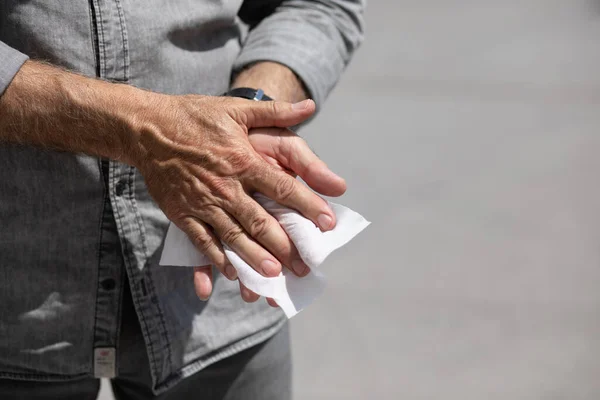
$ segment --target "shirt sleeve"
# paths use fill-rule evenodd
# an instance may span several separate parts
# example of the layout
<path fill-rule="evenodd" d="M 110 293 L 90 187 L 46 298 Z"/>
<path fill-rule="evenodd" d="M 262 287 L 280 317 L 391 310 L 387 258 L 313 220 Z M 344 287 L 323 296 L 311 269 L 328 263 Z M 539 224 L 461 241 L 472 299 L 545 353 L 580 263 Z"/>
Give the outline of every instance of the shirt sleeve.
<path fill-rule="evenodd" d="M 260 61 L 273 61 L 285 65 L 296 73 L 303 81 L 319 108 L 335 85 L 344 69 L 349 62 L 353 53 L 363 40 L 364 24 L 363 14 L 366 0 L 283 0 L 272 13 L 261 20 L 249 33 L 234 66 L 234 73 L 250 64 Z"/>
<path fill-rule="evenodd" d="M 2 95 L 22 65 L 28 58 L 27 56 L 12 48 L 0 41 L 0 95 Z"/>

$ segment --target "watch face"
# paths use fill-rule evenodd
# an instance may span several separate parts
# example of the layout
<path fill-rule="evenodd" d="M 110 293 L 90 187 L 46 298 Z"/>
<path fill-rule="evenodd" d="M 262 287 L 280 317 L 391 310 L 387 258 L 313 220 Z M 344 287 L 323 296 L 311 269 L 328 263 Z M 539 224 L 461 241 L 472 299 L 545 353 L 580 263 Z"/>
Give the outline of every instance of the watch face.
<path fill-rule="evenodd" d="M 255 94 L 254 96 L 254 100 L 258 100 L 259 101 L 263 99 L 264 95 L 264 91 L 261 89 L 257 89 Z"/>

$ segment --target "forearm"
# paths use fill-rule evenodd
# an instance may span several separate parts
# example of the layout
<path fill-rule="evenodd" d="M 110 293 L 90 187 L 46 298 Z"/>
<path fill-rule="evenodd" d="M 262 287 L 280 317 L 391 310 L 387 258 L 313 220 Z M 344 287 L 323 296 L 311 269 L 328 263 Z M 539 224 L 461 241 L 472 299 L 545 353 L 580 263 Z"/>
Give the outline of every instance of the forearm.
<path fill-rule="evenodd" d="M 0 143 L 14 143 L 107 158 L 134 164 L 140 153 L 139 144 L 146 118 L 154 116 L 152 99 L 160 95 L 138 89 L 128 85 L 112 83 L 85 77 L 39 62 L 27 61 L 18 72 L 0 99 Z M 242 71 L 235 80 L 233 87 L 261 87 L 268 95 L 278 100 L 295 102 L 305 99 L 307 95 L 301 82 L 293 72 L 283 65 L 269 62 L 259 62 Z"/>
<path fill-rule="evenodd" d="M 0 99 L 0 142 L 15 143 L 114 159 L 129 163 L 133 163 L 129 156 L 132 145 L 132 107 L 140 105 L 135 98 L 140 90 L 123 84 L 115 84 L 81 76 L 39 62 L 27 61 L 21 68 Z"/>
<path fill-rule="evenodd" d="M 260 88 L 270 97 L 276 100 L 296 103 L 309 97 L 303 83 L 294 72 L 284 65 L 277 63 L 264 61 L 253 64 L 240 72 L 234 80 L 232 87 L 243 87 Z"/>

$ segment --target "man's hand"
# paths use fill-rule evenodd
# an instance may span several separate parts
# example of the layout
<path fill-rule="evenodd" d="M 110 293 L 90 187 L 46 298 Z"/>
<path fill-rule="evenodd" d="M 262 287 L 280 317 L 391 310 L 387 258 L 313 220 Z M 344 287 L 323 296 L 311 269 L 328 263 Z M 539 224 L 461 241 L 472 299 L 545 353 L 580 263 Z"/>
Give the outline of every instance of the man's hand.
<path fill-rule="evenodd" d="M 83 77 L 40 63 L 27 61 L 0 99 L 0 141 L 17 143 L 116 159 L 136 166 L 145 178 L 148 189 L 166 215 L 186 233 L 202 252 L 209 256 L 218 269 L 231 279 L 235 279 L 234 271 L 224 255 L 220 242 L 221 239 L 260 273 L 266 276 L 277 276 L 281 270 L 281 261 L 301 274 L 309 272 L 290 240 L 275 219 L 250 197 L 256 190 L 289 207 L 296 209 L 324 230 L 335 227 L 335 215 L 325 201 L 292 177 L 268 162 L 253 150 L 247 135 L 250 128 L 291 126 L 302 122 L 314 112 L 315 106 L 311 100 L 293 105 L 282 102 L 257 102 L 241 99 L 200 96 L 170 96 L 141 90 L 126 85 L 110 83 Z"/>
<path fill-rule="evenodd" d="M 275 168 L 293 177 L 300 176 L 312 189 L 326 196 L 341 196 L 346 190 L 346 184 L 344 180 L 329 169 L 326 164 L 315 155 L 304 140 L 287 128 L 255 128 L 250 131 L 249 141 L 253 148 L 264 160 Z M 210 266 L 196 267 L 195 274 L 195 285 L 197 294 L 201 298 L 208 298 L 212 289 L 212 271 Z M 249 290 L 240 281 L 240 290 L 243 299 L 248 302 L 255 302 L 260 296 Z M 269 305 L 276 306 L 276 304 L 272 299 L 268 299 Z M 308 271 L 297 273 L 300 277 L 305 275 Z"/>
<path fill-rule="evenodd" d="M 270 164 L 294 176 L 298 175 L 314 190 L 324 195 L 334 197 L 341 196 L 346 190 L 345 180 L 332 172 L 323 161 L 315 155 L 304 140 L 293 132 L 286 128 L 257 128 L 250 131 L 249 140 L 254 150 Z"/>
<path fill-rule="evenodd" d="M 249 141 L 256 152 L 267 162 L 277 168 L 293 176 L 299 175 L 312 189 L 324 195 L 333 196 L 340 196 L 347 190 L 344 180 L 332 172 L 310 149 L 304 140 L 288 129 L 284 128 L 256 128 L 249 131 Z M 262 88 L 268 95 L 276 99 L 293 102 L 298 102 L 307 98 L 307 92 L 304 86 L 296 74 L 284 65 L 272 62 L 260 62 L 245 69 L 236 77 L 233 87 L 245 87 Z M 196 291 L 200 298 L 206 298 L 210 295 L 212 288 L 212 271 L 210 266 L 200 266 L 195 269 L 194 279 Z M 248 289 L 240 281 L 240 290 L 243 299 L 248 302 L 256 301 L 260 296 Z M 271 299 L 267 299 L 270 305 L 275 307 L 276 303 Z"/>
<path fill-rule="evenodd" d="M 305 119 L 314 112 L 314 103 L 309 100 L 295 104 L 271 102 L 256 102 L 244 99 L 195 96 L 180 97 L 157 95 L 156 104 L 142 119 L 135 122 L 135 131 L 140 132 L 134 164 L 144 176 L 150 193 L 169 218 L 185 232 L 200 251 L 208 256 L 216 267 L 230 279 L 236 279 L 235 270 L 224 254 L 219 238 L 264 276 L 273 277 L 281 273 L 281 263 L 291 267 L 299 277 L 308 273 L 308 268 L 301 259 L 295 247 L 277 221 L 250 196 L 255 192 L 259 192 L 288 207 L 296 209 L 324 230 L 330 230 L 335 224 L 335 216 L 325 201 L 291 176 L 267 161 L 253 149 L 246 130 L 256 127 L 293 125 Z M 207 287 L 206 292 L 198 291 L 200 298 L 208 297 L 211 288 Z"/>

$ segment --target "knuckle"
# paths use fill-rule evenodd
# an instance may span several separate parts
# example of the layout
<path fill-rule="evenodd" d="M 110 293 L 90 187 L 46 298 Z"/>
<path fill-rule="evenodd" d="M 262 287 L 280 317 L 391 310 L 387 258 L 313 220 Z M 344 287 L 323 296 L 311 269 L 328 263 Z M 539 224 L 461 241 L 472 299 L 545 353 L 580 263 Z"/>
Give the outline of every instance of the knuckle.
<path fill-rule="evenodd" d="M 225 242 L 229 244 L 233 244 L 234 243 L 243 235 L 243 232 L 239 227 L 235 226 L 225 230 L 221 236 L 221 239 Z"/>
<path fill-rule="evenodd" d="M 162 208 L 165 213 L 170 220 L 175 222 L 179 221 L 180 223 L 184 223 L 188 215 L 182 206 L 176 203 L 167 202 Z"/>
<path fill-rule="evenodd" d="M 291 152 L 309 152 L 313 154 L 315 154 L 314 153 L 304 138 L 297 136 L 293 137 L 289 140 L 289 149 L 287 149 Z"/>
<path fill-rule="evenodd" d="M 190 238 L 196 247 L 203 252 L 206 252 L 211 249 L 214 244 L 213 238 L 209 234 L 202 232 L 194 232 Z"/>
<path fill-rule="evenodd" d="M 248 150 L 237 149 L 230 152 L 230 154 L 226 157 L 226 161 L 230 169 L 230 174 L 235 175 L 245 171 L 250 168 L 253 164 L 253 156 Z"/>
<path fill-rule="evenodd" d="M 218 199 L 224 201 L 228 203 L 234 202 L 237 197 L 238 199 L 238 191 L 233 181 L 229 179 L 216 179 L 211 182 L 210 186 L 209 186 L 213 196 Z"/>
<path fill-rule="evenodd" d="M 248 112 L 244 112 L 242 108 L 236 108 L 232 110 L 233 118 L 236 121 L 243 126 L 246 130 L 249 123 L 249 119 Z"/>
<path fill-rule="evenodd" d="M 292 256 L 294 253 L 293 248 L 290 241 L 289 242 L 289 238 L 287 238 L 287 241 L 280 244 L 275 247 L 273 254 L 277 255 L 280 259 L 287 260 L 291 260 Z"/>
<path fill-rule="evenodd" d="M 278 180 L 275 187 L 275 196 L 277 201 L 286 201 L 292 197 L 296 190 L 296 183 L 294 179 L 286 175 L 282 175 Z"/>
<path fill-rule="evenodd" d="M 227 260 L 225 256 L 221 256 L 214 258 L 211 260 L 215 266 L 219 271 L 224 272 L 226 267 L 228 264 Z"/>
<path fill-rule="evenodd" d="M 270 219 L 262 215 L 258 215 L 253 217 L 250 226 L 250 234 L 255 238 L 259 239 L 263 237 L 268 232 L 270 225 Z"/>
<path fill-rule="evenodd" d="M 223 103 L 222 108 L 226 110 L 227 115 L 239 124 L 240 124 L 244 127 L 248 125 L 248 113 L 252 111 L 247 109 L 247 100 L 239 98 L 223 97 Z"/>
<path fill-rule="evenodd" d="M 273 100 L 270 104 L 271 110 L 274 115 L 277 115 L 283 111 L 282 104 L 278 102 L 274 101 Z"/>

